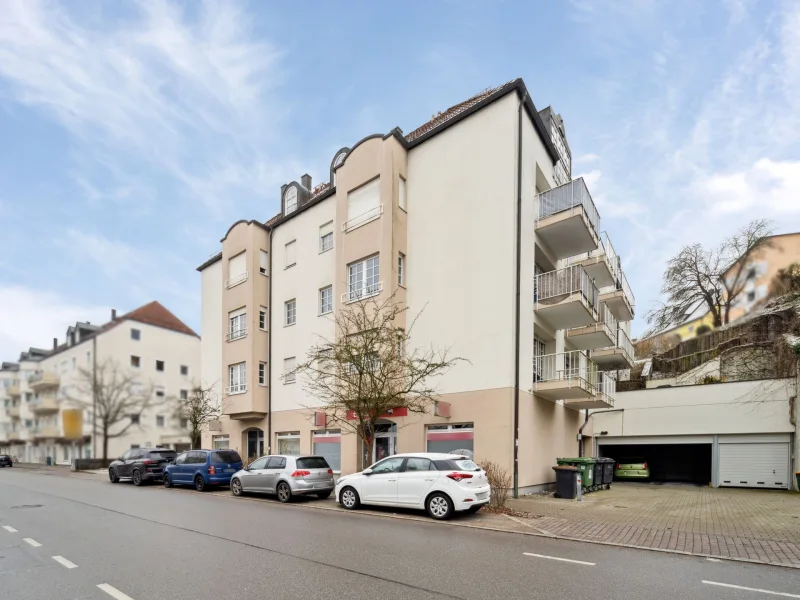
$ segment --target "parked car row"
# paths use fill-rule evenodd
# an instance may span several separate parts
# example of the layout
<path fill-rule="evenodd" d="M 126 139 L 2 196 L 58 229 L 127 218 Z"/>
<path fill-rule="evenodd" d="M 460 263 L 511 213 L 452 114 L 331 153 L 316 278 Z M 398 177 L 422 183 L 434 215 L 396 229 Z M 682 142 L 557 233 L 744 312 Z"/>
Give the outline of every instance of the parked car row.
<path fill-rule="evenodd" d="M 434 519 L 445 519 L 460 511 L 476 512 L 490 501 L 491 491 L 485 472 L 473 461 L 461 455 L 429 453 L 399 454 L 384 459 L 358 473 L 343 476 L 335 483 L 333 470 L 323 456 L 272 455 L 260 457 L 246 466 L 237 452 L 232 450 L 191 450 L 180 454 L 168 449 L 131 449 L 109 466 L 109 479 L 113 484 L 128 478 L 138 487 L 148 482 L 159 481 L 167 488 L 175 486 L 191 486 L 202 492 L 211 487 L 229 487 L 234 497 L 252 493 L 275 495 L 280 502 L 288 502 L 299 496 L 312 496 L 327 500 L 335 491 L 335 498 L 345 509 L 354 510 L 363 505 L 379 505 L 423 509 Z"/>

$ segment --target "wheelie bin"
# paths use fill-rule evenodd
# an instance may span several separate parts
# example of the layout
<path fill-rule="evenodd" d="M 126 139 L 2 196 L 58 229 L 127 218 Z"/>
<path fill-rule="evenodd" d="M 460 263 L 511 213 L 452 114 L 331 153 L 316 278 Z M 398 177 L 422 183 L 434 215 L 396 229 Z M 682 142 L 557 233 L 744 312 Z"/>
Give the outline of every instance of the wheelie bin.
<path fill-rule="evenodd" d="M 564 465 L 552 467 L 556 474 L 556 497 L 564 499 L 575 499 L 577 495 L 577 478 L 579 471 L 575 466 Z"/>
<path fill-rule="evenodd" d="M 584 492 L 594 491 L 595 487 L 594 470 L 595 462 L 595 458 L 581 457 L 579 458 L 557 458 L 557 465 L 562 466 L 566 465 L 576 467 L 581 472 L 582 486 Z"/>
<path fill-rule="evenodd" d="M 596 458 L 598 465 L 602 465 L 602 478 L 598 478 L 597 482 L 602 484 L 602 489 L 610 489 L 613 479 L 616 462 L 614 459 L 602 457 L 604 458 Z"/>

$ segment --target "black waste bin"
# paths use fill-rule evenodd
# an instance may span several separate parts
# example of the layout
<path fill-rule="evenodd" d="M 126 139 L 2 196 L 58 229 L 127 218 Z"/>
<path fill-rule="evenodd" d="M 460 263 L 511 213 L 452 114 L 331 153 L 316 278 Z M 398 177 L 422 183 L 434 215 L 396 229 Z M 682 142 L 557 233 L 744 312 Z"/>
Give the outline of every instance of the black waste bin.
<path fill-rule="evenodd" d="M 598 490 L 605 489 L 603 483 L 604 466 L 602 458 L 597 458 L 594 467 L 594 484 L 593 489 Z"/>
<path fill-rule="evenodd" d="M 46 466 L 52 466 L 52 457 L 48 456 L 47 458 L 46 456 Z"/>
<path fill-rule="evenodd" d="M 554 466 L 553 469 L 556 473 L 556 497 L 566 499 L 575 499 L 577 494 L 577 478 L 579 473 L 579 469 L 573 466 Z"/>
<path fill-rule="evenodd" d="M 613 458 L 598 458 L 598 463 L 602 465 L 602 478 L 597 480 L 602 483 L 604 489 L 609 489 L 613 481 L 616 462 Z"/>

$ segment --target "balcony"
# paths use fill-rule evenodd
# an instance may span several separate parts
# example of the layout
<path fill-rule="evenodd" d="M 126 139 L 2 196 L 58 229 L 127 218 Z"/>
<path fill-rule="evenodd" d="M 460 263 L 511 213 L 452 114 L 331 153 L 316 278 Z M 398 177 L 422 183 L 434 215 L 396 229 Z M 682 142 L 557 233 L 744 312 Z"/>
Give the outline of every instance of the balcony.
<path fill-rule="evenodd" d="M 55 426 L 51 425 L 47 425 L 43 426 L 40 426 L 32 430 L 32 436 L 34 440 L 52 440 L 57 439 L 61 437 L 59 428 Z"/>
<path fill-rule="evenodd" d="M 634 363 L 634 350 L 631 342 L 629 338 L 622 329 L 618 327 L 617 332 L 615 345 L 591 351 L 591 358 L 597 365 L 601 371 L 632 368 Z"/>
<path fill-rule="evenodd" d="M 60 384 L 60 378 L 58 374 L 50 372 L 44 372 L 42 373 L 38 373 L 31 377 L 29 381 L 29 386 L 36 394 L 46 390 L 58 388 Z"/>
<path fill-rule="evenodd" d="M 383 288 L 383 282 L 378 282 L 373 284 L 368 284 L 351 290 L 351 291 L 343 293 L 341 299 L 345 304 L 365 299 L 376 296 L 382 292 Z"/>
<path fill-rule="evenodd" d="M 534 284 L 534 309 L 538 317 L 550 324 L 555 329 L 567 329 L 592 325 L 597 322 L 599 312 L 598 291 L 591 279 L 581 266 L 573 266 L 537 275 Z"/>
<path fill-rule="evenodd" d="M 633 319 L 634 315 L 635 300 L 624 272 L 620 269 L 617 275 L 618 279 L 613 286 L 609 286 L 601 289 L 599 298 L 601 302 L 605 303 L 612 312 L 618 321 L 629 321 Z"/>
<path fill-rule="evenodd" d="M 566 340 L 570 345 L 570 347 L 582 350 L 592 350 L 598 348 L 603 348 L 615 344 L 617 339 L 617 331 L 618 325 L 616 320 L 611 312 L 606 306 L 601 304 L 599 312 L 600 317 L 598 322 L 588 326 L 570 329 L 566 333 Z"/>
<path fill-rule="evenodd" d="M 593 399 L 596 393 L 597 367 L 582 350 L 562 353 L 539 356 L 534 356 L 534 378 L 533 389 L 535 395 L 552 400 L 582 400 L 589 401 Z"/>
<path fill-rule="evenodd" d="M 567 261 L 569 266 L 574 265 L 582 266 L 590 277 L 594 280 L 598 288 L 606 287 L 615 285 L 617 278 L 617 274 L 620 270 L 620 260 L 613 247 L 607 233 L 603 232 L 600 236 L 599 243 L 597 249 L 581 254 L 569 257 Z"/>
<path fill-rule="evenodd" d="M 20 407 L 18 406 L 7 406 L 6 408 L 6 412 L 8 416 L 12 419 L 20 419 Z"/>
<path fill-rule="evenodd" d="M 229 289 L 247 281 L 249 275 L 247 271 L 233 277 L 226 282 L 226 288 Z"/>
<path fill-rule="evenodd" d="M 19 384 L 15 384 L 7 387 L 7 395 L 11 398 L 17 398 L 21 397 L 21 390 Z"/>
<path fill-rule="evenodd" d="M 30 409 L 35 415 L 39 415 L 57 413 L 59 410 L 59 403 L 55 396 L 49 394 L 47 395 L 39 396 L 30 403 L 29 404 Z"/>
<path fill-rule="evenodd" d="M 381 217 L 383 210 L 383 205 L 381 204 L 374 207 L 350 219 L 342 224 L 342 231 L 346 233 Z"/>
<path fill-rule="evenodd" d="M 230 331 L 226 336 L 226 340 L 229 342 L 237 340 L 246 337 L 247 333 L 247 327 L 242 328 Z"/>
<path fill-rule="evenodd" d="M 537 236 L 558 259 L 563 259 L 597 250 L 599 241 L 599 215 L 583 178 L 579 178 L 535 196 L 535 226 Z"/>
<path fill-rule="evenodd" d="M 18 444 L 24 441 L 22 437 L 22 432 L 18 430 L 9 431 L 5 434 L 7 437 L 7 442 L 10 444 Z"/>
<path fill-rule="evenodd" d="M 604 373 L 596 373 L 597 378 L 596 393 L 592 398 L 568 399 L 564 399 L 564 405 L 569 408 L 578 410 L 591 409 L 606 409 L 614 407 L 614 396 L 616 389 L 616 380 Z"/>

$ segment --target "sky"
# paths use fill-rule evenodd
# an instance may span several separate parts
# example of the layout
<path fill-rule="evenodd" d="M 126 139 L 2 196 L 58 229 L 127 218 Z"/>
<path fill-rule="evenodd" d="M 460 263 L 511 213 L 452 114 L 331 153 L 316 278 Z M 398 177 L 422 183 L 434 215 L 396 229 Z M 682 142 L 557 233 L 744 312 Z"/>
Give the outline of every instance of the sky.
<path fill-rule="evenodd" d="M 156 299 L 200 332 L 200 275 L 194 269 L 221 248 L 219 241 L 231 223 L 241 218 L 266 220 L 279 210 L 279 187 L 308 171 L 316 184 L 326 178 L 334 151 L 369 135 L 399 126 L 408 133 L 438 112 L 485 89 L 522 76 L 538 109 L 551 105 L 563 116 L 573 157 L 573 177 L 584 176 L 636 296 L 635 336 L 646 328 L 645 314 L 657 301 L 665 261 L 686 243 L 712 244 L 758 216 L 773 219 L 776 232 L 800 231 L 800 1 L 721 0 L 418 1 L 398 2 L 221 2 L 0 0 L 0 360 L 13 360 L 28 346 L 48 346 L 76 321 L 106 322 L 112 307 L 124 312 Z"/>

